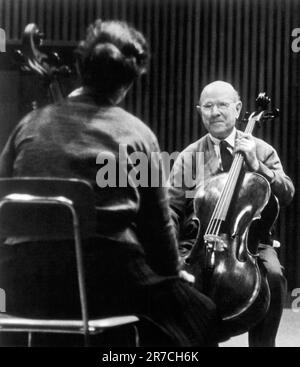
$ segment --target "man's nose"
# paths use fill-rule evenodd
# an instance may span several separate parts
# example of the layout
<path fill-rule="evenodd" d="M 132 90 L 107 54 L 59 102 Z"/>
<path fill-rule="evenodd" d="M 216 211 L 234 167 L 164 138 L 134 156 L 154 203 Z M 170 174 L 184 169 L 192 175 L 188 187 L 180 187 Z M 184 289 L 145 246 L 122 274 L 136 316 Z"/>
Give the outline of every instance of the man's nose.
<path fill-rule="evenodd" d="M 212 107 L 211 112 L 212 115 L 220 115 L 220 111 L 217 105 L 215 103 Z"/>

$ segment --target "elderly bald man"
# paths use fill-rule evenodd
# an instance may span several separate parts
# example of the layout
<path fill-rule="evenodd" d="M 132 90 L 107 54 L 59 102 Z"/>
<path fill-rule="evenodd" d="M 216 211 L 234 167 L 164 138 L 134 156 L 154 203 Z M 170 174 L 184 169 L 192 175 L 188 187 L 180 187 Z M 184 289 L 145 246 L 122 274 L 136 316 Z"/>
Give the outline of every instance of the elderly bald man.
<path fill-rule="evenodd" d="M 243 105 L 238 93 L 231 84 L 223 81 L 215 81 L 205 86 L 201 93 L 197 110 L 208 133 L 187 147 L 179 156 L 175 162 L 170 175 L 169 188 L 170 204 L 173 222 L 181 245 L 180 251 L 183 257 L 190 250 L 194 242 L 197 230 L 193 225 L 194 209 L 192 195 L 188 195 L 189 190 L 195 190 L 200 183 L 194 181 L 196 176 L 195 165 L 188 167 L 190 161 L 181 158 L 188 152 L 194 154 L 198 152 L 203 152 L 204 160 L 204 177 L 197 177 L 206 181 L 213 176 L 229 170 L 232 161 L 232 157 L 236 152 L 240 152 L 244 155 L 248 170 L 263 175 L 270 184 L 273 194 L 277 196 L 281 206 L 289 204 L 294 194 L 294 187 L 292 181 L 285 173 L 277 153 L 274 148 L 262 140 L 237 130 L 235 126 Z M 260 244 L 258 249 L 260 259 L 266 271 L 271 293 L 271 303 L 266 317 L 259 324 L 249 331 L 249 346 L 275 346 L 275 340 L 280 321 L 286 295 L 286 281 L 275 249 L 269 244 Z M 191 183 L 186 176 L 182 181 L 183 163 L 185 171 L 192 173 Z"/>

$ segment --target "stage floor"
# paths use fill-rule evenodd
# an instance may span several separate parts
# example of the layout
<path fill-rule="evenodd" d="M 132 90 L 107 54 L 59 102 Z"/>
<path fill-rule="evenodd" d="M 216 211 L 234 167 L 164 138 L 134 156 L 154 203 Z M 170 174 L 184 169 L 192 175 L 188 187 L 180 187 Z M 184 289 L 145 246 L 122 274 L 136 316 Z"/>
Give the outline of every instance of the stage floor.
<path fill-rule="evenodd" d="M 300 309 L 298 309 L 298 312 L 295 312 L 290 309 L 284 309 L 283 314 L 276 341 L 276 347 L 300 347 Z M 220 344 L 220 347 L 248 347 L 248 336 L 246 333 L 241 335 L 234 337 L 229 340 L 225 342 Z"/>

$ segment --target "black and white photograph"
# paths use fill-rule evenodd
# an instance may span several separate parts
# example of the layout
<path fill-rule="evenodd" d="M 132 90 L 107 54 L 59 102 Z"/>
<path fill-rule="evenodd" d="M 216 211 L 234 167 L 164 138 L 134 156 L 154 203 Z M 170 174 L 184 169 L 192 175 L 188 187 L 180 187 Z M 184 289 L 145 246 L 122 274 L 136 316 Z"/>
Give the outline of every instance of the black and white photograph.
<path fill-rule="evenodd" d="M 98 363 L 109 365 L 137 365 L 141 362 L 198 363 L 202 360 L 200 348 L 300 347 L 300 0 L 0 0 L 0 347 L 72 347 L 99 350 Z"/>

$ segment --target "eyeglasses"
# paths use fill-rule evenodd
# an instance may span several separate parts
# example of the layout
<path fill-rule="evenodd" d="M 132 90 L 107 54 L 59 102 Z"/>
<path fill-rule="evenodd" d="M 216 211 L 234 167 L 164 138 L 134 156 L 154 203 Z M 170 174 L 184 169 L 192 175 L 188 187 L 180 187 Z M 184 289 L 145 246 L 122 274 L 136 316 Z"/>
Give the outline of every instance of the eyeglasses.
<path fill-rule="evenodd" d="M 211 112 L 213 109 L 215 105 L 219 111 L 225 111 L 229 109 L 230 105 L 235 103 L 237 102 L 218 102 L 216 103 L 207 103 L 201 106 L 199 105 L 196 106 L 196 107 L 199 111 L 200 109 L 204 111 L 205 112 Z"/>

